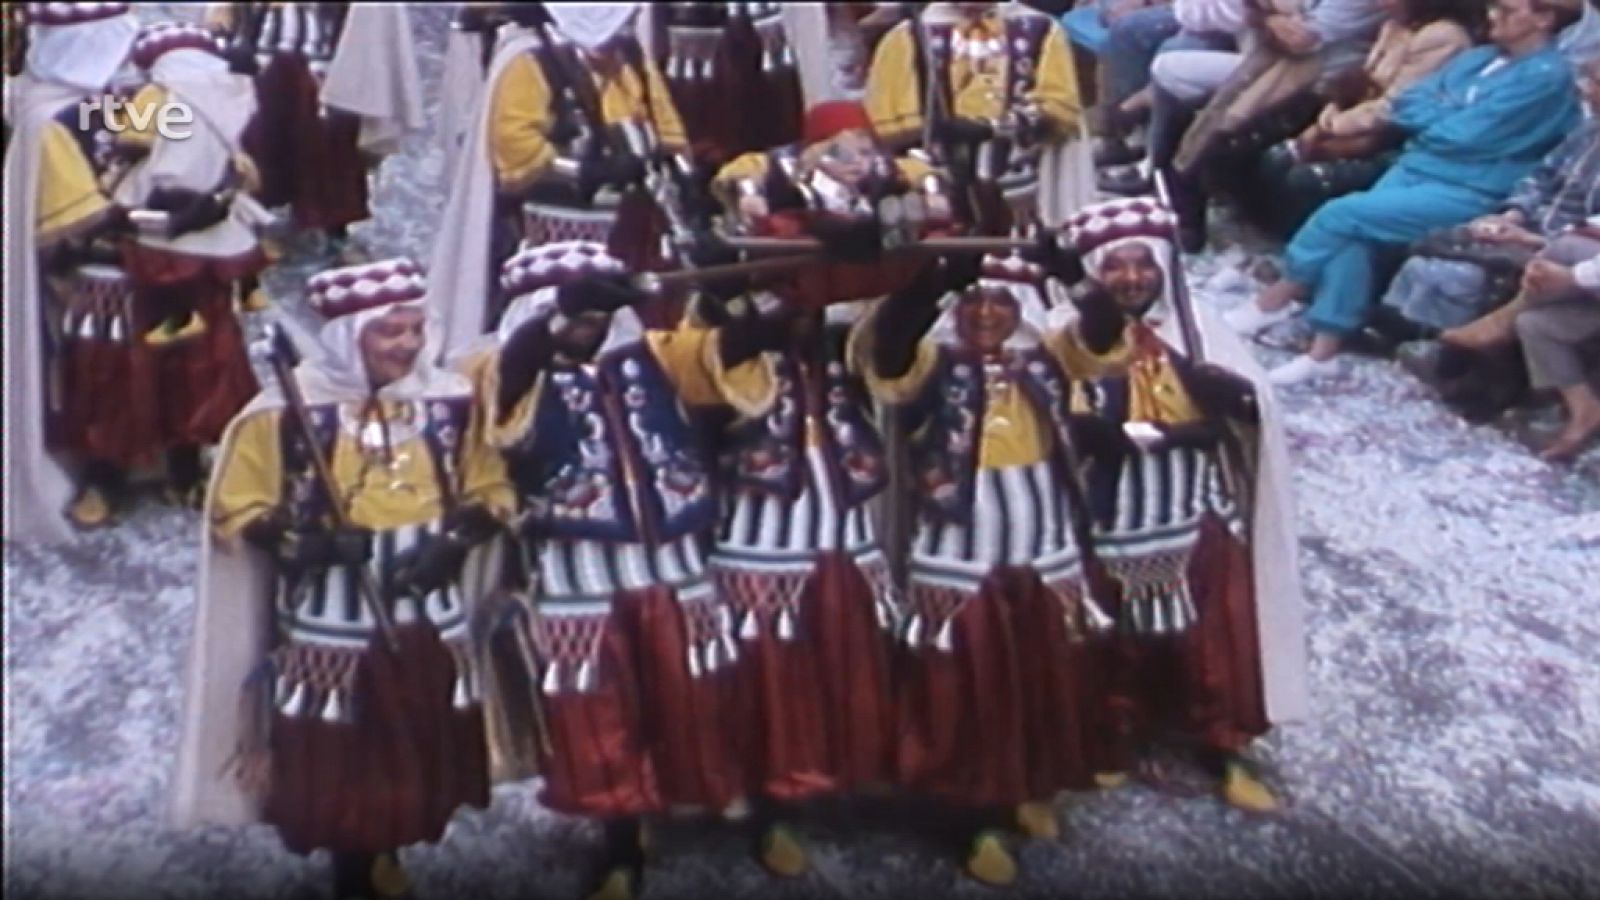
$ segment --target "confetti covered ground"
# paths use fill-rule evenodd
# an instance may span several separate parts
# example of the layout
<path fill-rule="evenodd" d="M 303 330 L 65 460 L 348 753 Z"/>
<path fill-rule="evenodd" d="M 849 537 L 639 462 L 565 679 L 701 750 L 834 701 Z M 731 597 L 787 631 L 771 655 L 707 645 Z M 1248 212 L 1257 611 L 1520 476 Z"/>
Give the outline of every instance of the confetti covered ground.
<path fill-rule="evenodd" d="M 1064 841 L 1026 846 L 1015 897 L 1276 895 L 1600 896 L 1600 527 L 1600 453 L 1564 470 L 1539 463 L 1503 430 L 1461 423 L 1394 363 L 1360 359 L 1334 381 L 1281 394 L 1294 464 L 1315 705 L 1311 720 L 1279 729 L 1255 750 L 1285 794 L 1286 809 L 1272 818 L 1252 818 L 1225 807 L 1189 778 L 1074 799 L 1063 806 Z M 6 547 L 6 890 L 14 898 L 211 897 L 326 897 L 327 859 L 291 857 L 264 827 L 173 832 L 162 823 L 177 738 L 181 669 L 192 629 L 198 519 L 151 501 L 120 526 L 61 549 Z M 814 850 L 814 871 L 789 883 L 772 880 L 749 857 L 744 839 L 726 828 L 668 830 L 648 883 L 648 897 L 1002 897 L 975 885 L 910 829 L 835 813 L 802 823 Z M 461 814 L 439 846 L 409 848 L 403 855 L 422 897 L 567 898 L 577 894 L 578 861 L 598 847 L 594 827 L 540 809 L 531 783 L 499 788 L 490 810 Z M 378 175 L 376 220 L 355 231 L 378 254 L 408 253 L 424 260 L 446 189 L 437 137 L 428 132 L 415 137 Z M 1250 297 L 1243 248 L 1196 258 L 1190 271 L 1199 301 L 1227 308 Z M 328 263 L 316 242 L 302 241 L 267 280 L 280 311 L 310 325 L 296 293 L 306 274 Z M 413 8 L 427 89 L 437 92 L 448 8 Z"/>

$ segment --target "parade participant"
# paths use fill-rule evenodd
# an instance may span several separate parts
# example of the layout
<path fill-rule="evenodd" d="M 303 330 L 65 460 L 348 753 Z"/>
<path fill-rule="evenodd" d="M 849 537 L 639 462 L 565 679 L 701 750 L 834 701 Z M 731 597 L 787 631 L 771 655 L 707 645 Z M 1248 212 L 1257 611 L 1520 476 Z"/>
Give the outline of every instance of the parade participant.
<path fill-rule="evenodd" d="M 207 10 L 207 25 L 227 38 L 228 54 L 238 69 L 257 76 L 261 108 L 259 126 L 252 129 L 247 143 L 261 167 L 261 200 L 267 207 L 290 206 L 297 227 L 326 232 L 330 252 L 346 263 L 358 261 L 364 251 L 350 239 L 349 226 L 369 218 L 368 172 L 396 148 L 397 137 L 422 125 L 420 80 L 407 11 L 403 4 L 380 4 L 236 2 L 212 4 Z"/>
<path fill-rule="evenodd" d="M 1046 225 L 1057 225 L 1093 191 L 1087 144 L 1080 139 L 1081 106 L 1071 51 L 1061 28 L 1050 16 L 1014 3 L 933 3 L 916 18 L 896 26 L 878 45 L 869 73 L 865 101 L 878 135 L 893 148 L 923 147 L 940 164 L 955 167 L 960 185 L 976 184 L 981 190 L 977 206 L 987 232 L 1028 226 L 1036 215 Z M 933 73 L 931 86 L 923 73 Z"/>
<path fill-rule="evenodd" d="M 546 763 L 541 803 L 557 811 L 605 820 L 607 851 L 596 884 L 604 896 L 625 896 L 638 889 L 641 872 L 639 817 L 680 807 L 715 814 L 738 809 L 743 799 L 726 703 L 736 657 L 732 620 L 710 577 L 700 542 L 719 514 L 712 478 L 683 407 L 727 404 L 744 416 L 760 417 L 771 407 L 776 383 L 759 352 L 781 342 L 784 332 L 757 321 L 712 329 L 645 330 L 635 308 L 648 299 L 629 285 L 622 264 L 596 243 L 577 241 L 525 247 L 503 268 L 503 287 L 515 300 L 500 325 L 498 352 L 479 364 L 481 390 L 492 413 L 491 441 L 503 450 L 524 509 L 519 531 L 539 587 L 530 643 L 537 649 L 537 670 L 528 673 L 544 708 L 553 752 Z"/>
<path fill-rule="evenodd" d="M 779 237 L 815 236 L 830 249 L 830 262 L 799 274 L 795 288 L 800 305 L 816 309 L 833 302 L 882 297 L 907 280 L 922 265 L 917 259 L 879 260 L 886 242 L 907 240 L 956 229 L 946 179 L 923 162 L 907 157 L 895 158 L 877 141 L 865 109 L 857 102 L 833 101 L 813 106 L 806 115 L 804 143 L 741 156 L 722 168 L 712 182 L 712 192 L 724 205 L 727 220 L 750 234 Z"/>
<path fill-rule="evenodd" d="M 1145 745 L 1161 738 L 1183 738 L 1199 747 L 1204 761 L 1220 777 L 1224 800 L 1248 811 L 1270 811 L 1277 801 L 1240 754 L 1267 727 L 1302 717 L 1306 700 L 1302 613 L 1283 432 L 1263 373 L 1237 340 L 1179 293 L 1174 269 L 1177 217 L 1153 198 L 1134 198 L 1089 206 L 1069 222 L 1071 239 L 1089 274 L 1109 291 L 1124 322 L 1116 345 L 1099 355 L 1068 345 L 1069 369 L 1085 375 L 1073 391 L 1073 411 L 1096 416 L 1122 429 L 1126 438 L 1120 458 L 1091 465 L 1087 486 L 1095 517 L 1095 555 L 1116 588 L 1119 635 L 1106 644 L 1107 698 L 1115 769 L 1125 772 Z"/>
<path fill-rule="evenodd" d="M 762 291 L 721 302 L 701 293 L 696 314 L 704 325 L 774 329 L 782 344 L 768 359 L 776 378 L 774 403 L 761 415 L 734 417 L 716 436 L 724 500 L 709 565 L 722 600 L 731 608 L 740 649 L 736 670 L 743 770 L 760 806 L 753 822 L 762 863 L 775 874 L 795 877 L 808 867 L 808 858 L 794 830 L 783 823 L 783 806 L 822 796 L 890 784 L 892 772 L 892 711 L 889 680 L 889 637 L 895 618 L 890 567 L 879 545 L 871 505 L 889 482 L 883 445 L 863 383 L 847 364 L 844 347 L 859 303 L 800 311 L 774 293 Z"/>
<path fill-rule="evenodd" d="M 164 230 L 140 232 L 124 249 L 124 264 L 145 319 L 157 324 L 133 336 L 160 351 L 151 357 L 158 370 L 163 442 L 168 446 L 169 489 L 180 502 L 198 509 L 204 494 L 199 448 L 217 442 L 228 423 L 258 390 L 234 308 L 258 310 L 262 307 L 256 277 L 266 264 L 255 230 L 266 219 L 262 210 L 244 196 L 254 185 L 255 165 L 241 150 L 241 136 L 256 113 L 255 85 L 250 78 L 231 72 L 212 35 L 199 27 L 167 23 L 146 30 L 133 47 L 132 61 L 149 74 L 149 81 L 129 103 L 115 141 L 135 162 L 120 176 L 114 196 L 120 206 L 164 211 L 170 221 Z M 175 133 L 163 133 L 164 110 L 173 104 L 185 109 L 193 121 Z"/>
<path fill-rule="evenodd" d="M 573 239 L 607 242 L 637 270 L 660 263 L 661 211 L 648 201 L 630 203 L 627 220 L 622 219 L 622 198 L 635 198 L 653 168 L 688 149 L 682 122 L 666 83 L 632 31 L 638 4 L 529 4 L 507 12 L 520 27 L 504 36 L 489 66 L 473 127 L 461 149 L 434 252 L 431 299 L 446 323 L 446 347 L 461 349 L 495 324 L 508 299 L 500 295 L 496 273 L 524 237 L 537 243 Z"/>
<path fill-rule="evenodd" d="M 485 444 L 470 381 L 432 366 L 421 272 L 404 258 L 320 273 L 308 283 L 308 302 L 327 319 L 321 331 L 322 358 L 288 369 L 231 424 L 207 498 L 197 614 L 174 810 L 177 824 L 269 822 L 291 852 L 333 851 L 336 897 L 401 897 L 409 891 L 394 851 L 412 843 L 438 840 L 458 806 L 487 806 L 489 789 L 479 673 L 469 641 L 467 616 L 479 588 L 460 579 L 469 556 L 513 509 L 514 499 L 501 457 Z"/>
<path fill-rule="evenodd" d="M 655 27 L 664 33 L 661 67 L 677 108 L 683 111 L 686 134 L 696 157 L 715 167 L 743 153 L 791 143 L 799 138 L 803 109 L 801 86 L 783 3 L 726 4 L 687 2 L 651 4 Z"/>
<path fill-rule="evenodd" d="M 978 272 L 930 266 L 910 286 L 881 302 L 859 328 L 852 354 L 874 396 L 905 416 L 917 511 L 911 542 L 905 639 L 913 661 L 903 685 L 898 762 L 906 786 L 958 806 L 966 872 L 989 884 L 1009 884 L 1017 867 L 999 832 L 1013 822 L 1035 838 L 1054 839 L 1060 831 L 1050 802 L 1059 791 L 1092 785 L 1098 715 L 1085 635 L 1109 619 L 1087 594 L 1080 540 L 1088 520 L 1075 486 L 1074 427 L 1067 408 L 1070 384 L 1051 347 L 1061 336 L 1046 333 L 1041 267 L 1020 260 L 988 257 Z"/>
<path fill-rule="evenodd" d="M 77 290 L 95 238 L 126 227 L 126 218 L 98 185 L 93 134 L 79 127 L 84 101 L 99 99 L 138 35 L 138 26 L 124 3 L 68 3 L 29 8 L 32 41 L 22 77 L 7 80 L 7 118 L 11 133 L 6 149 L 5 307 L 8 381 L 5 426 L 5 460 L 8 537 L 68 541 L 72 533 L 63 514 L 71 505 L 73 521 L 93 526 L 110 520 L 110 504 L 104 492 L 74 491 L 73 467 L 84 484 L 107 483 L 115 478 L 92 460 L 121 453 L 137 456 L 160 446 L 154 439 L 120 430 L 97 443 L 73 419 L 71 401 L 87 399 L 67 377 L 71 355 L 66 340 L 65 316 L 76 296 L 85 296 L 82 306 L 95 306 L 92 293 Z M 120 271 L 102 268 L 113 291 L 100 305 L 125 309 L 130 298 Z M 115 261 L 115 247 L 97 256 Z M 148 426 L 149 419 L 130 416 L 138 426 Z"/>

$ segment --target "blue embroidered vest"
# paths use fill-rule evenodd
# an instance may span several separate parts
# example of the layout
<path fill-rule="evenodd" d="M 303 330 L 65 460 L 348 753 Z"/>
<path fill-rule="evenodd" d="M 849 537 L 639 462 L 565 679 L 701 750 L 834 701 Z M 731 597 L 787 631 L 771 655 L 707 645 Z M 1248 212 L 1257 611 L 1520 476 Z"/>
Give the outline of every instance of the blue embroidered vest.
<path fill-rule="evenodd" d="M 903 409 L 908 432 L 912 435 L 909 448 L 913 472 L 919 485 L 918 502 L 924 514 L 947 523 L 970 526 L 975 498 L 975 476 L 987 397 L 985 386 L 985 362 L 976 353 L 940 346 L 938 359 L 919 397 Z M 1004 377 L 1014 380 L 1053 439 L 1052 464 L 1064 466 L 1063 448 L 1070 445 L 1068 422 L 1069 381 L 1054 358 L 1042 347 L 1012 352 L 986 365 L 1000 367 Z"/>
<path fill-rule="evenodd" d="M 711 481 L 692 429 L 669 379 L 647 346 L 643 341 L 602 356 L 594 365 L 553 367 L 546 371 L 530 433 L 506 452 L 510 475 L 525 503 L 527 536 L 660 543 L 713 526 L 717 513 Z"/>
<path fill-rule="evenodd" d="M 738 488 L 770 493 L 790 501 L 798 498 L 803 485 L 807 443 L 806 422 L 808 410 L 821 424 L 820 441 L 830 480 L 841 508 L 854 508 L 876 496 L 888 484 L 883 444 L 867 412 L 871 407 L 864 383 L 850 374 L 843 361 L 845 329 L 830 329 L 825 337 L 826 363 L 820 367 L 803 365 L 798 355 L 786 352 L 776 360 L 777 395 L 770 411 L 761 417 L 741 423 L 730 430 L 730 445 L 722 460 L 730 482 Z"/>

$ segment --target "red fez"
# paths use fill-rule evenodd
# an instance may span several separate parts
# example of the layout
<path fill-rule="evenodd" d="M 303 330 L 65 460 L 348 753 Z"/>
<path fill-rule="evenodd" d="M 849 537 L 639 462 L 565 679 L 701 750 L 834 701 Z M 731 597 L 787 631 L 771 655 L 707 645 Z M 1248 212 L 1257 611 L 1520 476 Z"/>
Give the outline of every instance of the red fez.
<path fill-rule="evenodd" d="M 818 104 L 807 111 L 804 126 L 804 139 L 807 144 L 814 144 L 829 140 L 845 131 L 858 129 L 872 132 L 873 126 L 865 108 L 859 103 L 851 101 L 831 101 Z"/>

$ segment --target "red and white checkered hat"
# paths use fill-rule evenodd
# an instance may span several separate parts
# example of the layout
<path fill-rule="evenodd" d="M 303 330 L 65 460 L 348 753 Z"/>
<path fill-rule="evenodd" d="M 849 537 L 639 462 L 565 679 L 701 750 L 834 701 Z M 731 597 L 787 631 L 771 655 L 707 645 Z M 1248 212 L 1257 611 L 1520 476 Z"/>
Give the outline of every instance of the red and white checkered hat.
<path fill-rule="evenodd" d="M 1001 256 L 992 254 L 984 257 L 981 263 L 977 287 L 1009 287 L 1015 284 L 1037 286 L 1043 279 L 1045 274 L 1043 268 L 1018 256 Z"/>
<path fill-rule="evenodd" d="M 521 297 L 547 287 L 558 287 L 588 275 L 626 272 L 624 264 L 607 253 L 605 246 L 599 242 L 574 240 L 534 245 L 525 243 L 502 267 L 500 283 L 508 297 Z"/>
<path fill-rule="evenodd" d="M 1086 256 L 1103 245 L 1131 238 L 1145 238 L 1173 242 L 1176 237 L 1177 216 L 1166 206 L 1153 196 L 1112 200 L 1083 208 L 1067 221 L 1067 231 L 1078 252 Z"/>
<path fill-rule="evenodd" d="M 28 24 L 46 26 L 62 26 L 78 24 L 112 18 L 129 12 L 130 4 L 109 2 L 37 2 L 26 5 L 26 16 Z"/>
<path fill-rule="evenodd" d="M 207 30 L 188 23 L 166 22 L 149 27 L 139 36 L 132 49 L 130 58 L 139 68 L 148 69 L 165 53 L 179 49 L 196 49 L 220 56 L 222 48 L 218 39 Z"/>
<path fill-rule="evenodd" d="M 307 284 L 307 303 L 327 320 L 393 304 L 412 302 L 422 298 L 426 291 L 426 281 L 422 268 L 409 258 L 399 257 L 387 260 L 325 271 L 310 278 Z"/>

